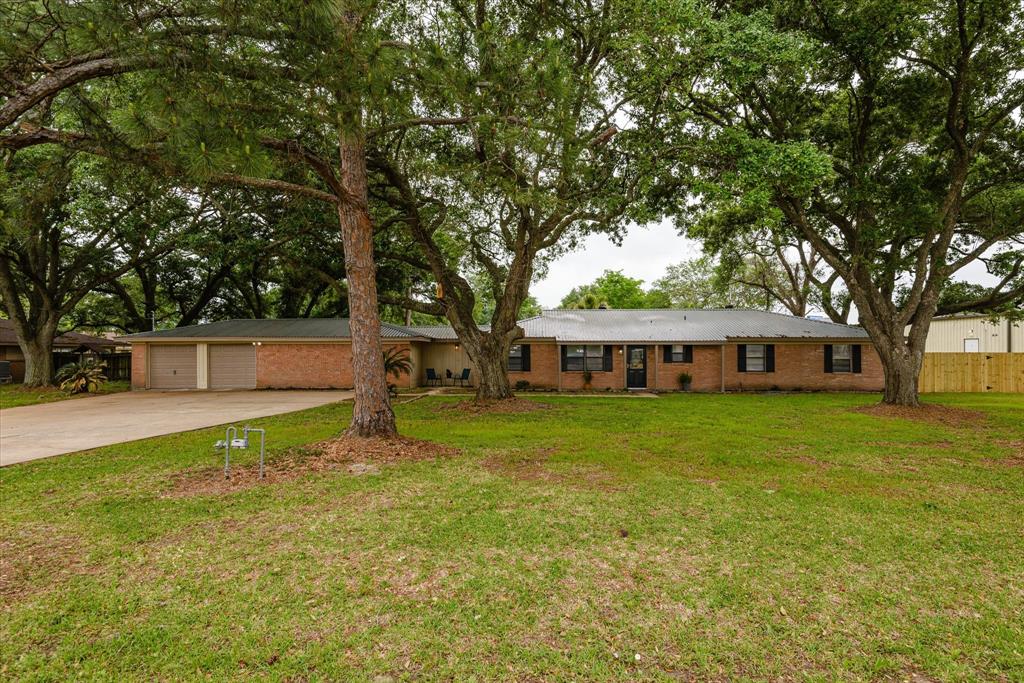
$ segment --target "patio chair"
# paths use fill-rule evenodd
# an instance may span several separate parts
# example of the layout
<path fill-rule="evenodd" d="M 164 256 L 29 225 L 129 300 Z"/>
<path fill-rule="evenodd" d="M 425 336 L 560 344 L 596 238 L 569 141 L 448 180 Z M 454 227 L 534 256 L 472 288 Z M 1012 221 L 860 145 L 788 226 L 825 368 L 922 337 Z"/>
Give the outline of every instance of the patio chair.
<path fill-rule="evenodd" d="M 460 382 L 460 386 L 466 386 L 469 384 L 470 374 L 470 368 L 464 368 L 461 374 L 454 379 Z"/>
<path fill-rule="evenodd" d="M 11 371 L 11 365 L 10 361 L 0 361 L 0 384 L 4 384 L 13 382 L 13 377 Z"/>
<path fill-rule="evenodd" d="M 441 379 L 433 368 L 426 368 L 426 382 L 428 386 L 434 385 L 439 386 L 441 383 Z"/>
<path fill-rule="evenodd" d="M 451 370 L 452 369 L 446 369 L 445 372 L 445 379 L 452 385 L 454 385 L 455 379 Z"/>

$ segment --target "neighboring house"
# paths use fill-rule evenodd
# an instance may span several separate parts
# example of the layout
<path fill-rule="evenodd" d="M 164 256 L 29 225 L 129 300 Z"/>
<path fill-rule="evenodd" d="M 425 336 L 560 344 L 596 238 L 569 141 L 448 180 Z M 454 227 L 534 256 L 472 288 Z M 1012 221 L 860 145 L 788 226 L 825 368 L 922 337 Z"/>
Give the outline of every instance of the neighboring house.
<path fill-rule="evenodd" d="M 932 318 L 925 347 L 925 352 L 965 352 L 969 353 L 1024 352 L 1024 324 L 1003 318 L 994 321 L 990 315 L 978 314 L 960 314 Z"/>
<path fill-rule="evenodd" d="M 68 363 L 77 361 L 84 355 L 93 355 L 108 362 L 108 375 L 112 379 L 128 379 L 129 373 L 128 354 L 116 354 L 123 344 L 112 340 L 75 332 L 68 332 L 55 338 L 53 347 L 54 353 L 54 368 L 58 369 Z M 25 367 L 24 358 L 17 341 L 13 323 L 7 319 L 0 319 L 0 360 L 11 361 L 11 373 L 15 382 L 21 382 L 24 378 Z M 116 375 L 118 371 L 118 365 L 122 370 L 119 376 L 111 376 L 111 370 Z M 123 363 L 117 363 L 118 358 L 123 359 Z"/>
<path fill-rule="evenodd" d="M 768 312 L 736 309 L 711 310 L 553 310 L 519 322 L 526 335 L 513 347 L 509 362 L 510 381 L 559 390 L 583 389 L 585 369 L 590 371 L 593 389 L 678 389 L 680 372 L 692 374 L 694 391 L 780 389 L 803 390 L 882 390 L 884 382 L 880 360 L 862 328 Z M 343 319 L 290 319 L 286 320 L 233 320 L 131 335 L 120 339 L 133 345 L 133 386 L 137 388 L 185 389 L 254 388 L 347 388 L 353 385 L 348 321 Z M 397 383 L 405 387 L 425 384 L 428 368 L 443 376 L 469 368 L 475 380 L 475 366 L 450 327 L 410 327 L 382 324 L 383 347 L 409 349 L 414 372 Z"/>

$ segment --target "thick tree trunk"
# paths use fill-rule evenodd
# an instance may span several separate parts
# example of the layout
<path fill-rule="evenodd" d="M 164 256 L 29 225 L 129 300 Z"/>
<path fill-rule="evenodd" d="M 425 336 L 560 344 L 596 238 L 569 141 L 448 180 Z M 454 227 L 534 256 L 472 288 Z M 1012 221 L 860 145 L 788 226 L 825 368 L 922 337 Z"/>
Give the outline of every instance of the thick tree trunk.
<path fill-rule="evenodd" d="M 907 352 L 894 357 L 882 356 L 883 367 L 885 378 L 885 388 L 883 398 L 884 404 L 916 407 L 920 405 L 918 393 L 918 384 L 921 365 L 921 355 Z"/>
<path fill-rule="evenodd" d="M 358 436 L 393 436 L 397 434 L 395 418 L 388 396 L 381 341 L 373 248 L 373 226 L 368 211 L 365 154 L 363 141 L 357 137 L 342 133 L 339 142 L 341 169 L 341 183 L 346 193 L 338 207 L 338 215 L 342 234 L 349 298 L 352 361 L 355 397 L 352 421 L 347 433 Z"/>
<path fill-rule="evenodd" d="M 885 381 L 883 400 L 885 404 L 913 407 L 920 406 L 918 391 L 919 376 L 923 362 L 924 348 L 931 319 L 935 309 L 935 296 L 929 295 L 917 309 L 917 316 L 907 333 L 898 313 L 888 313 L 883 316 L 873 314 L 870 300 L 866 294 L 855 291 L 861 322 L 873 342 L 881 360 Z"/>
<path fill-rule="evenodd" d="M 23 342 L 19 337 L 19 345 L 25 360 L 25 374 L 23 382 L 26 387 L 42 387 L 52 385 L 55 370 L 53 359 L 53 344 L 54 332 L 48 334 L 44 333 Z"/>
<path fill-rule="evenodd" d="M 478 343 L 471 342 L 467 344 L 467 351 L 476 363 L 478 371 L 478 377 L 476 397 L 476 401 L 488 401 L 508 399 L 515 397 L 508 377 L 508 356 L 510 343 L 506 343 L 507 335 L 497 336 L 493 334 L 483 333 Z"/>

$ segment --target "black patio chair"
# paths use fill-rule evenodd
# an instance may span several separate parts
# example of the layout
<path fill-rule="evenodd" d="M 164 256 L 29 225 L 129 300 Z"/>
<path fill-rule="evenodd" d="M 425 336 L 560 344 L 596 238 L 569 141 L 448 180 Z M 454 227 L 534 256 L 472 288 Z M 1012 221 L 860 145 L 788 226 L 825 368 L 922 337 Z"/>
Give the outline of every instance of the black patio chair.
<path fill-rule="evenodd" d="M 426 368 L 426 382 L 428 386 L 441 384 L 441 379 L 433 368 Z"/>
<path fill-rule="evenodd" d="M 0 361 L 0 384 L 13 383 L 13 377 L 11 371 L 11 365 L 10 361 Z"/>
<path fill-rule="evenodd" d="M 455 378 L 459 382 L 461 386 L 467 386 L 469 382 L 470 376 L 470 368 L 464 368 L 459 376 Z"/>
<path fill-rule="evenodd" d="M 454 385 L 455 379 L 451 370 L 452 369 L 446 369 L 445 374 L 446 372 L 445 377 L 448 382 L 452 385 Z"/>

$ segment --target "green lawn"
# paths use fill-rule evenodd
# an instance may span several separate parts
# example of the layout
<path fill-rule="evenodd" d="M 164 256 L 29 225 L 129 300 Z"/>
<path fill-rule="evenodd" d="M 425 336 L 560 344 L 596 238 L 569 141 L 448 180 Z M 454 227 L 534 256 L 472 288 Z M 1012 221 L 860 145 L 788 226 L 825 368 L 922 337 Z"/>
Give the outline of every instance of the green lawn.
<path fill-rule="evenodd" d="M 128 381 L 105 382 L 96 393 L 80 394 L 72 396 L 55 387 L 25 387 L 19 384 L 0 385 L 0 409 L 72 399 L 85 398 L 99 394 L 107 394 L 130 390 L 130 385 Z"/>
<path fill-rule="evenodd" d="M 929 396 L 930 400 L 986 413 L 960 427 L 868 415 L 851 409 L 877 400 L 870 395 L 812 395 L 676 395 L 655 399 L 531 397 L 554 407 L 525 414 L 471 416 L 440 409 L 452 399 L 427 398 L 397 408 L 403 433 L 457 446 L 463 454 L 446 460 L 384 465 L 377 474 L 320 473 L 222 495 L 169 497 L 181 470 L 217 466 L 212 444 L 224 431 L 209 429 L 0 469 L 0 678 L 42 680 L 226 680 L 262 676 L 272 680 L 764 680 L 1024 680 L 1024 395 Z M 338 405 L 256 421 L 268 429 L 271 454 L 329 436 L 345 422 L 350 408 Z"/>

